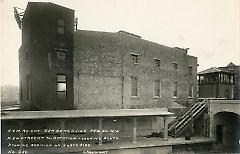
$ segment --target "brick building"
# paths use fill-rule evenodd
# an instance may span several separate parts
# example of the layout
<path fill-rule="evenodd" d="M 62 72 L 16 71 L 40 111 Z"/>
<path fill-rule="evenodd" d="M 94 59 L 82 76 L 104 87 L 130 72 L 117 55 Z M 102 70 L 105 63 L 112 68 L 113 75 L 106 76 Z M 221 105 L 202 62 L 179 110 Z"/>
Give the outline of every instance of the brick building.
<path fill-rule="evenodd" d="M 63 109 L 73 109 L 73 38 L 74 10 L 59 6 L 53 3 L 29 2 L 24 14 L 22 28 L 22 44 L 19 52 L 20 80 L 20 108 L 24 110 L 40 110 Z"/>
<path fill-rule="evenodd" d="M 168 47 L 142 39 L 141 37 L 124 31 L 120 31 L 116 33 L 79 30 L 74 30 L 74 10 L 69 9 L 52 3 L 29 2 L 23 18 L 23 26 L 22 30 L 23 40 L 22 45 L 19 51 L 20 65 L 20 102 L 22 110 L 92 109 L 110 109 L 147 108 L 166 107 L 171 108 L 187 106 L 196 100 L 197 70 L 197 58 L 187 54 L 187 49 L 175 48 Z"/>

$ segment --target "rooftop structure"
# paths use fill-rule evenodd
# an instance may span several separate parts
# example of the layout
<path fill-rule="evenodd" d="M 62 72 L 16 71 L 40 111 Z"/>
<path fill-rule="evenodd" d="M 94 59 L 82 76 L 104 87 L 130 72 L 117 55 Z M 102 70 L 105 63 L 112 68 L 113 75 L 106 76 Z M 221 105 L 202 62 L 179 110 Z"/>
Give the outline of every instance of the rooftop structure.
<path fill-rule="evenodd" d="M 239 89 L 240 85 L 239 78 L 240 71 L 239 70 L 239 66 L 237 66 L 232 63 L 231 63 L 225 67 L 213 67 L 198 73 L 199 93 L 199 97 L 204 98 L 217 98 L 234 99 L 238 99 L 240 98 Z"/>

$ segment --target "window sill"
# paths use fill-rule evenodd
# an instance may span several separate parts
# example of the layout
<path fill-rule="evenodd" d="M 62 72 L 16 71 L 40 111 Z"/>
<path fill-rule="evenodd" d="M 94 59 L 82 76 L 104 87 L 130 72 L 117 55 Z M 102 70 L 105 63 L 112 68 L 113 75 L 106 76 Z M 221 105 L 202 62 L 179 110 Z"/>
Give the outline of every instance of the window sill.
<path fill-rule="evenodd" d="M 175 99 L 179 97 L 175 96 L 173 96 L 174 99 L 175 97 Z"/>
<path fill-rule="evenodd" d="M 131 96 L 131 99 L 139 99 L 139 96 Z"/>
<path fill-rule="evenodd" d="M 154 96 L 154 99 L 160 99 L 162 97 L 158 96 Z"/>

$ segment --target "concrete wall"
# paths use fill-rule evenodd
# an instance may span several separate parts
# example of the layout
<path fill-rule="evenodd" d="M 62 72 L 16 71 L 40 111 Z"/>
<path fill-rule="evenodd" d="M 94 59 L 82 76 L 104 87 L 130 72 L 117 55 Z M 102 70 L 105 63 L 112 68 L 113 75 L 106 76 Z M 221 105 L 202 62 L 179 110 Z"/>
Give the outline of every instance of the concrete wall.
<path fill-rule="evenodd" d="M 149 147 L 141 148 L 127 149 L 123 149 L 111 150 L 107 153 L 112 154 L 147 154 L 145 153 L 150 154 L 168 154 L 172 152 L 172 146 L 163 146 L 159 147 Z"/>
<path fill-rule="evenodd" d="M 87 31 L 78 30 L 75 34 L 74 39 L 74 102 L 77 109 L 88 109 L 119 108 L 145 108 L 168 107 L 179 107 L 177 103 L 185 105 L 191 104 L 196 98 L 197 70 L 197 58 L 190 56 L 188 56 L 184 50 L 164 46 L 135 37 L 120 33 L 114 33 Z M 131 77 L 138 77 L 138 89 L 139 93 L 137 97 L 131 97 Z M 154 97 L 154 80 L 159 79 L 161 83 L 161 97 L 158 98 Z M 178 97 L 173 99 L 173 87 L 174 82 L 178 82 Z M 193 97 L 189 99 L 188 96 L 188 84 L 193 84 Z M 131 53 L 138 54 L 138 64 L 134 64 L 131 58 Z M 160 59 L 161 63 L 160 69 L 154 64 L 154 58 Z M 174 62 L 178 64 L 178 71 L 174 70 L 173 65 Z M 188 67 L 192 65 L 192 74 L 189 73 Z"/>
<path fill-rule="evenodd" d="M 239 146 L 239 142 L 238 144 L 240 137 L 239 138 L 240 120 L 240 115 L 230 112 L 220 112 L 216 114 L 215 113 L 214 120 L 214 124 L 213 124 L 215 129 L 213 131 L 213 138 L 217 139 L 217 135 L 216 128 L 217 125 L 221 125 L 223 126 L 222 137 L 222 143 L 215 143 L 215 149 L 235 149 Z"/>
<path fill-rule="evenodd" d="M 210 137 L 216 139 L 216 125 L 223 125 L 223 143 L 221 144 L 215 145 L 215 148 L 222 149 L 230 149 L 234 150 L 236 149 L 236 145 L 240 145 L 238 143 L 239 139 L 240 119 L 240 101 L 238 100 L 211 100 L 209 104 L 210 125 Z"/>

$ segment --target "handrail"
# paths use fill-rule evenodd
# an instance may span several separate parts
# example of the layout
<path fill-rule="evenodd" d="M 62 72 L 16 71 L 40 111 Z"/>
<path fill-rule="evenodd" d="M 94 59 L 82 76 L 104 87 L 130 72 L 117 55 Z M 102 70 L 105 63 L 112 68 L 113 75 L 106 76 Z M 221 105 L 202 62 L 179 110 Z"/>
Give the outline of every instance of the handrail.
<path fill-rule="evenodd" d="M 201 110 L 206 106 L 203 106 L 199 108 L 198 112 L 193 113 L 193 115 L 189 115 L 187 120 L 187 124 L 191 119 L 192 118 L 190 117 L 195 118 L 196 115 L 200 112 L 201 112 Z M 184 124 L 183 127 L 185 124 L 184 122 Z M 179 125 L 178 124 L 178 126 L 179 126 Z M 181 128 L 181 127 L 180 126 L 180 128 Z"/>
<path fill-rule="evenodd" d="M 185 109 L 188 110 L 179 115 L 175 120 L 170 123 L 169 124 L 170 128 L 169 126 L 168 132 L 169 130 L 169 135 L 176 137 L 180 134 L 189 123 L 192 117 L 194 121 L 203 111 L 206 106 L 206 99 L 203 100 L 203 101 L 192 104 L 189 108 Z M 190 116 L 190 113 L 194 113 L 192 114 Z"/>
<path fill-rule="evenodd" d="M 176 127 L 178 127 L 181 123 L 185 121 L 186 118 L 189 118 L 189 113 L 194 112 L 203 104 L 200 103 L 198 103 L 194 106 L 182 117 L 180 123 L 178 120 L 177 123 L 178 123 Z"/>
<path fill-rule="evenodd" d="M 191 110 L 195 108 L 195 106 L 206 102 L 206 100 L 205 98 L 202 102 L 198 102 L 194 103 L 189 107 L 187 109 L 186 108 L 184 112 L 181 113 L 183 114 L 181 114 L 173 121 L 169 123 L 170 127 L 169 129 L 172 129 L 173 128 L 175 124 L 174 123 L 178 121 L 180 119 L 182 119 L 191 112 Z"/>
<path fill-rule="evenodd" d="M 178 134 L 182 132 L 184 127 L 186 127 L 190 121 L 191 119 L 191 118 L 187 120 L 184 124 L 185 125 L 183 125 L 179 128 L 178 128 L 176 133 Z M 192 118 L 195 119 L 196 119 L 197 116 L 200 115 L 201 112 L 203 112 L 206 105 L 203 106 L 199 109 L 197 113 L 194 114 Z M 177 135 L 175 134 L 175 136 L 179 136 Z"/>
<path fill-rule="evenodd" d="M 194 103 L 189 107 L 184 110 L 177 118 L 168 124 L 169 128 L 168 129 L 168 134 L 173 137 L 178 137 L 190 123 L 190 120 L 195 120 L 204 110 L 207 105 L 207 101 L 205 98 L 204 100 Z M 162 130 L 158 132 L 158 135 L 163 136 L 163 130 L 164 132 L 163 128 Z"/>

